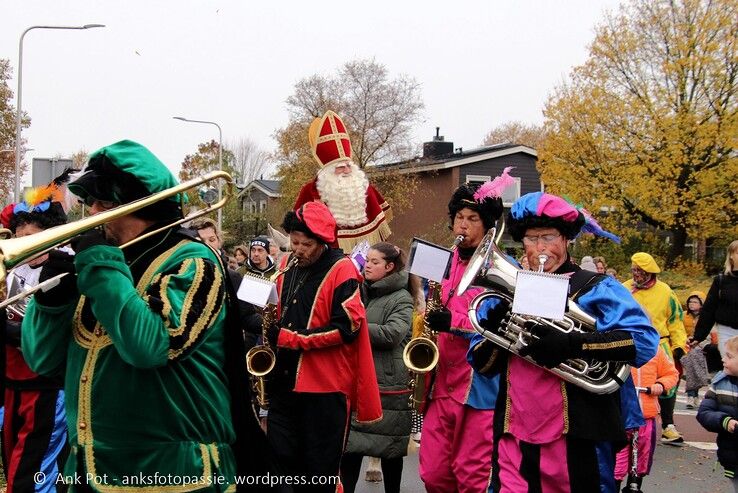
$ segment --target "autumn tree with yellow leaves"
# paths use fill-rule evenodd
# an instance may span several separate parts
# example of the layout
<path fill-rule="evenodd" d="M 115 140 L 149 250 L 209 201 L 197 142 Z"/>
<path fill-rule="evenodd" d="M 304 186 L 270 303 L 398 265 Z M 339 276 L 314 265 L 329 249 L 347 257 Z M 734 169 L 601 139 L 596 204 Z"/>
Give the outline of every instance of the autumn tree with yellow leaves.
<path fill-rule="evenodd" d="M 687 237 L 695 239 L 736 237 L 738 233 L 738 199 L 735 180 L 738 175 L 738 37 L 738 2 L 734 0 L 634 0 L 615 14 L 609 14 L 597 29 L 586 63 L 573 69 L 569 80 L 556 89 L 544 110 L 546 138 L 539 149 L 539 167 L 549 191 L 566 195 L 595 211 L 604 206 L 609 208 L 608 225 L 622 229 L 640 223 L 671 233 L 672 241 L 666 260 L 668 266 L 684 252 Z"/>

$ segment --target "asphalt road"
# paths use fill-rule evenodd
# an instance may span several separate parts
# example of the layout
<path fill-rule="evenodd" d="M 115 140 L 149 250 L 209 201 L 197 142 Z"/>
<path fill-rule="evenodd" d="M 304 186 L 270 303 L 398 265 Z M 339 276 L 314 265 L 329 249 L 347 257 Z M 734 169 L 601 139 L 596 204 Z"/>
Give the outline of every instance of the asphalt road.
<path fill-rule="evenodd" d="M 695 419 L 696 410 L 686 410 L 684 394 L 680 391 L 675 412 L 675 424 L 686 440 L 684 446 L 657 444 L 651 474 L 644 479 L 643 491 L 650 493 L 724 493 L 732 490 L 728 480 L 722 476 L 722 469 L 717 462 L 715 448 L 715 435 L 704 430 Z M 417 448 L 412 446 L 409 454 L 405 459 L 401 492 L 406 493 L 421 493 L 425 491 L 418 475 L 418 461 Z M 360 493 L 384 493 L 382 483 L 371 483 L 364 481 L 363 471 L 355 492 Z"/>

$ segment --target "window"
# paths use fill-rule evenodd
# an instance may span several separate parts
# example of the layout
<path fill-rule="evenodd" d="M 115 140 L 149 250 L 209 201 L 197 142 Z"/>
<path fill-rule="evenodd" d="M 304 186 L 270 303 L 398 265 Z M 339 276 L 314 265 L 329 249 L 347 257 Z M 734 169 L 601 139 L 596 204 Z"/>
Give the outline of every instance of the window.
<path fill-rule="evenodd" d="M 259 212 L 263 213 L 266 210 L 267 202 L 266 200 L 260 200 L 259 205 Z"/>
<path fill-rule="evenodd" d="M 481 184 L 486 182 L 490 180 L 491 178 L 490 176 L 480 175 L 466 175 L 466 183 L 477 184 Z"/>
<path fill-rule="evenodd" d="M 516 183 L 505 190 L 502 195 L 503 205 L 506 207 L 510 207 L 514 201 L 516 201 L 520 196 L 521 179 L 518 177 L 514 177 Z M 491 176 L 479 175 L 466 175 L 466 183 L 481 184 L 491 180 Z"/>
<path fill-rule="evenodd" d="M 249 202 L 245 202 L 247 212 L 252 214 L 256 213 L 257 209 L 257 205 L 255 201 L 251 200 L 247 201 Z"/>
<path fill-rule="evenodd" d="M 504 207 L 511 207 L 513 203 L 520 197 L 521 183 L 521 177 L 514 177 L 516 183 L 508 187 L 503 191 L 502 199 Z"/>

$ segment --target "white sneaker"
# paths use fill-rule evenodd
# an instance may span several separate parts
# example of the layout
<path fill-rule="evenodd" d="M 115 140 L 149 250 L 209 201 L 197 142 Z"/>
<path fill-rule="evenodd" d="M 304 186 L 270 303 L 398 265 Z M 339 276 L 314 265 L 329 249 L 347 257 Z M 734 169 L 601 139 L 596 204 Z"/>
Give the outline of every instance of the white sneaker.
<path fill-rule="evenodd" d="M 410 438 L 417 443 L 420 443 L 421 437 L 421 432 L 415 432 L 410 434 Z"/>
<path fill-rule="evenodd" d="M 686 403 L 686 408 L 689 409 L 694 409 L 695 407 L 695 400 L 696 398 L 692 396 L 687 396 Z"/>

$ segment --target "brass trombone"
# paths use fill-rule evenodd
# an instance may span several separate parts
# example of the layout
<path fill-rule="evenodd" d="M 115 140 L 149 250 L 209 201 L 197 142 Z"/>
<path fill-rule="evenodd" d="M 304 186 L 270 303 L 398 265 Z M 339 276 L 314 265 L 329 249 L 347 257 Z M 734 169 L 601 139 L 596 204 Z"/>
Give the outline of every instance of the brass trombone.
<path fill-rule="evenodd" d="M 5 295 L 5 278 L 9 270 L 69 241 L 76 236 L 113 220 L 127 215 L 187 190 L 221 178 L 227 182 L 221 199 L 205 208 L 140 236 L 120 246 L 124 248 L 167 229 L 210 213 L 224 206 L 232 194 L 233 180 L 226 171 L 213 171 L 202 176 L 182 183 L 151 195 L 104 212 L 70 223 L 58 226 L 25 237 L 0 240 L 0 294 Z M 0 304 L 1 309 L 19 298 L 15 296 L 12 300 L 6 300 Z M 58 281 L 63 275 L 47 280 L 50 286 L 52 281 Z M 42 288 L 37 286 L 25 294 L 26 296 Z M 7 230 L 0 230 L 0 236 L 7 234 Z"/>

